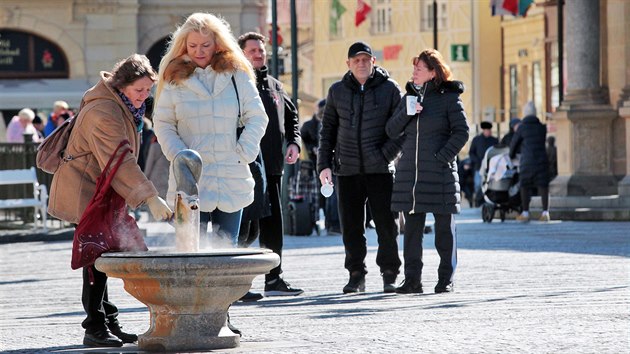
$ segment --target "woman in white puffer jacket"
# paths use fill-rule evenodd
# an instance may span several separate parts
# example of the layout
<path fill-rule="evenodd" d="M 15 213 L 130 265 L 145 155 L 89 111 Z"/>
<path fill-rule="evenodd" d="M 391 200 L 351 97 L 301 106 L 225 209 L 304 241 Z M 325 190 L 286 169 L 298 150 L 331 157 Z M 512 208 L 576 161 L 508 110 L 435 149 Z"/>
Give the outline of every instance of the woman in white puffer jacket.
<path fill-rule="evenodd" d="M 258 155 L 260 142 L 264 134 L 268 120 L 256 88 L 253 69 L 243 54 L 225 21 L 211 14 L 203 13 L 194 13 L 174 32 L 168 49 L 160 64 L 154 118 L 154 129 L 163 151 L 168 160 L 172 162 L 178 152 L 185 149 L 195 150 L 201 155 L 203 162 L 202 174 L 198 184 L 201 215 L 201 233 L 206 234 L 208 221 L 213 222 L 213 231 L 220 230 L 220 234 L 235 244 L 238 236 L 242 209 L 253 201 L 255 183 L 248 166 Z M 176 185 L 171 167 L 167 199 L 168 203 L 174 203 Z M 242 133 L 237 138 L 237 127 L 243 127 Z"/>

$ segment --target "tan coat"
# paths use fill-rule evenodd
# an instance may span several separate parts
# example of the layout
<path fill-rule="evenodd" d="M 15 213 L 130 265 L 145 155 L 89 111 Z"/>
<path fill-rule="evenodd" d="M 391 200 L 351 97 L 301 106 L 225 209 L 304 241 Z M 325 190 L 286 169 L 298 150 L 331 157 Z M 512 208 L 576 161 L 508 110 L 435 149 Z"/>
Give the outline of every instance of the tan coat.
<path fill-rule="evenodd" d="M 90 153 L 62 165 L 55 174 L 53 178 L 49 202 L 48 213 L 60 219 L 77 224 L 95 191 L 95 182 L 119 143 L 127 138 L 134 153 L 126 156 L 112 182 L 113 189 L 125 199 L 127 204 L 133 208 L 137 207 L 150 197 L 159 195 L 157 190 L 142 172 L 137 163 L 140 144 L 140 136 L 136 128 L 132 114 L 108 83 L 111 73 L 101 72 L 102 80 L 85 93 L 75 127 L 71 134 L 66 153 L 74 155 L 86 152 Z"/>

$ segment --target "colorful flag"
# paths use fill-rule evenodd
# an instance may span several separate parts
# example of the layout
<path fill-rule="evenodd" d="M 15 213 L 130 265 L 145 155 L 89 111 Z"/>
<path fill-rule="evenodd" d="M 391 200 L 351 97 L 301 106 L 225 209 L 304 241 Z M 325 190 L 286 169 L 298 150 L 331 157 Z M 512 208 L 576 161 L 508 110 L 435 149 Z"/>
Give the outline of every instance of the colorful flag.
<path fill-rule="evenodd" d="M 496 16 L 511 15 L 511 13 L 505 9 L 503 8 L 503 4 L 504 0 L 491 0 L 490 5 L 492 12 L 492 16 Z"/>
<path fill-rule="evenodd" d="M 490 5 L 492 12 L 492 16 L 500 16 L 505 15 L 520 16 L 525 17 L 529 9 L 534 2 L 534 0 L 491 0 Z"/>
<path fill-rule="evenodd" d="M 346 8 L 341 4 L 339 0 L 332 0 L 330 16 L 330 33 L 334 35 L 338 35 L 338 22 L 343 14 L 346 10 Z"/>
<path fill-rule="evenodd" d="M 355 26 L 358 27 L 362 22 L 366 20 L 367 16 L 371 10 L 371 7 L 366 3 L 362 0 L 357 0 L 357 9 L 355 15 Z"/>
<path fill-rule="evenodd" d="M 502 5 L 504 9 L 511 13 L 512 15 L 517 16 L 518 14 L 518 4 L 519 0 L 504 0 Z"/>
<path fill-rule="evenodd" d="M 518 9 L 519 16 L 526 17 L 528 11 L 534 1 L 535 0 L 519 0 Z"/>

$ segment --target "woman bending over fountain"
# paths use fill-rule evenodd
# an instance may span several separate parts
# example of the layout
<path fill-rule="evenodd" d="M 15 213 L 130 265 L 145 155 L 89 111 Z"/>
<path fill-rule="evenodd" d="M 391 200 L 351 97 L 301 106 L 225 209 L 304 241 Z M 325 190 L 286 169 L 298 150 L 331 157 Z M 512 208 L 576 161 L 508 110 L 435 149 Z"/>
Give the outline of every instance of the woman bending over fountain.
<path fill-rule="evenodd" d="M 48 212 L 55 217 L 73 223 L 78 223 L 82 215 L 95 191 L 95 181 L 121 141 L 128 140 L 134 154 L 127 154 L 112 182 L 113 189 L 125 199 L 128 205 L 134 208 L 146 203 L 155 218 L 166 220 L 172 216 L 172 212 L 158 193 L 154 186 L 143 173 L 137 163 L 145 106 L 144 102 L 158 77 L 151 67 L 149 60 L 143 55 L 134 54 L 115 65 L 111 73 L 101 71 L 101 80 L 84 94 L 79 115 L 70 137 L 66 151 L 69 155 L 80 156 L 61 165 L 54 175 L 52 185 Z M 123 332 L 117 320 L 118 310 L 108 299 L 106 274 L 99 271 L 93 266 L 83 268 L 82 302 L 88 317 L 81 323 L 85 330 L 84 344 L 88 346 L 99 346 L 114 347 L 137 341 L 137 335 Z M 93 274 L 93 284 L 89 280 L 89 268 Z"/>
<path fill-rule="evenodd" d="M 248 166 L 258 155 L 260 142 L 265 132 L 268 120 L 255 85 L 255 76 L 251 65 L 242 52 L 225 21 L 209 13 L 193 13 L 172 35 L 168 49 L 160 63 L 154 119 L 154 129 L 166 158 L 172 162 L 179 151 L 190 149 L 198 152 L 202 159 L 203 165 L 198 185 L 201 235 L 206 235 L 208 222 L 212 222 L 213 233 L 227 239 L 230 245 L 235 245 L 238 238 L 242 209 L 253 202 L 255 183 Z M 176 184 L 174 173 L 171 168 L 167 198 L 169 204 L 175 202 Z M 237 136 L 237 128 L 243 128 L 241 133 Z"/>

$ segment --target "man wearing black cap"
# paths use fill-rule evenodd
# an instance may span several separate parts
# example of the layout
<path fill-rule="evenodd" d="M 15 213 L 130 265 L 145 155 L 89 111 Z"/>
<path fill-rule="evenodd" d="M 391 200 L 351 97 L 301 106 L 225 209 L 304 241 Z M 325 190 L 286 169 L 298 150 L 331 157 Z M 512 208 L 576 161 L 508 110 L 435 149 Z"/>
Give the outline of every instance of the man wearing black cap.
<path fill-rule="evenodd" d="M 476 206 L 480 206 L 483 202 L 483 194 L 481 191 L 481 179 L 479 171 L 487 149 L 499 143 L 498 139 L 492 135 L 492 123 L 484 121 L 480 125 L 482 133 L 473 138 L 470 147 L 469 154 L 474 170 L 474 178 L 475 198 Z"/>
<path fill-rule="evenodd" d="M 389 139 L 385 131 L 385 125 L 402 99 L 399 86 L 384 69 L 376 66 L 372 49 L 365 42 L 356 42 L 349 47 L 347 63 L 349 70 L 342 79 L 330 87 L 323 116 L 318 159 L 318 168 L 321 184 L 332 184 L 333 172 L 337 179 L 336 187 L 343 238 L 346 253 L 345 267 L 350 273 L 349 283 L 342 289 L 345 294 L 365 291 L 365 275 L 367 271 L 365 260 L 367 249 L 365 234 L 366 201 L 369 205 L 376 227 L 379 243 L 376 260 L 383 278 L 383 288 L 385 292 L 395 292 L 395 282 L 401 263 L 398 253 L 397 238 L 398 232 L 394 215 L 390 210 L 394 168 L 393 162 L 401 150 L 401 141 Z"/>

